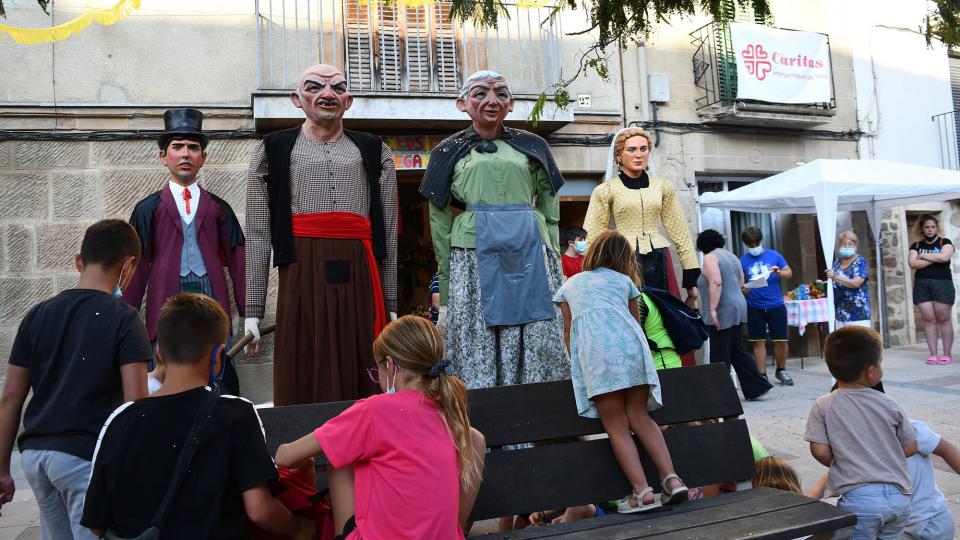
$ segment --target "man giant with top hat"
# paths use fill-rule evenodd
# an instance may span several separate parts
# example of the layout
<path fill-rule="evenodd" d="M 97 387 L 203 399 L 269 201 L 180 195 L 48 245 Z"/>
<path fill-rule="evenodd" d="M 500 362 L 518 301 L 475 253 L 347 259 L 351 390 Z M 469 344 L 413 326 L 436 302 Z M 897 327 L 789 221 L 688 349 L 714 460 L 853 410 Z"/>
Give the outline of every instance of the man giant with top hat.
<path fill-rule="evenodd" d="M 227 313 L 231 313 L 228 286 L 224 268 L 229 268 L 238 315 L 245 317 L 245 240 L 242 229 L 232 209 L 228 203 L 198 185 L 198 174 L 205 161 L 208 138 L 202 131 L 202 112 L 192 109 L 172 109 L 164 114 L 165 130 L 158 139 L 160 160 L 171 173 L 166 186 L 137 203 L 129 220 L 141 238 L 142 256 L 131 282 L 123 294 L 123 300 L 139 309 L 146 290 L 146 326 L 151 342 L 155 341 L 160 309 L 165 300 L 182 292 L 202 293 L 216 299 Z M 224 389 L 233 395 L 239 392 L 236 374 L 231 366 L 225 366 Z"/>

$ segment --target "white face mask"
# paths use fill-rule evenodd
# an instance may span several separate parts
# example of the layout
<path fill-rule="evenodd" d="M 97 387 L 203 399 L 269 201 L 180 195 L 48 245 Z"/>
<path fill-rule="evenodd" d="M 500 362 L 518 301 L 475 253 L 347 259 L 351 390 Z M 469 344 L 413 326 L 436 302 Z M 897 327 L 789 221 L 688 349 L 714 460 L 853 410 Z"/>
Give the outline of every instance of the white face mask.
<path fill-rule="evenodd" d="M 395 367 L 394 373 L 387 390 L 386 391 L 387 394 L 395 394 L 397 390 L 396 391 L 395 383 L 396 377 L 399 370 L 399 366 L 396 362 L 391 360 Z"/>
<path fill-rule="evenodd" d="M 758 244 L 756 247 L 750 248 L 747 249 L 748 253 L 754 256 L 758 256 L 764 252 L 762 245 Z"/>
<path fill-rule="evenodd" d="M 581 254 L 585 252 L 587 248 L 587 245 L 585 240 L 580 240 L 582 241 L 577 241 L 576 240 L 574 249 L 579 253 Z"/>
<path fill-rule="evenodd" d="M 121 284 L 123 281 L 123 270 L 121 270 L 120 277 L 117 283 L 113 292 L 113 295 L 118 298 L 122 297 L 123 292 L 121 288 Z"/>

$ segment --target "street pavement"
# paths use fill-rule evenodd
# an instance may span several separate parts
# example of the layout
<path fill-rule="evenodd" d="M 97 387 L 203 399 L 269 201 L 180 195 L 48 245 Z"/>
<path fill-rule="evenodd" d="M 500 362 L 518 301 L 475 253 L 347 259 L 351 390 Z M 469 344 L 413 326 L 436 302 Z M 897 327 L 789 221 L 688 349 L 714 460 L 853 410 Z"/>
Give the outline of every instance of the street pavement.
<path fill-rule="evenodd" d="M 808 444 L 803 439 L 806 417 L 814 400 L 829 390 L 831 378 L 821 357 L 805 358 L 802 370 L 800 358 L 791 358 L 787 364 L 796 385 L 784 388 L 778 384 L 762 399 L 742 404 L 750 431 L 772 454 L 788 461 L 798 472 L 804 489 L 810 487 L 826 470 L 810 456 Z M 960 408 L 960 363 L 946 366 L 929 366 L 924 363 L 928 353 L 924 346 L 907 346 L 884 350 L 883 379 L 886 392 L 900 404 L 911 418 L 925 421 L 933 430 L 954 443 L 960 444 L 960 424 L 957 420 L 957 412 Z M 0 540 L 32 540 L 40 538 L 36 503 L 19 467 L 19 455 L 13 458 L 15 480 L 18 489 L 13 502 L 3 506 L 0 521 Z M 960 477 L 935 456 L 936 479 L 947 498 L 953 515 L 960 519 Z M 492 523 L 484 522 L 477 529 L 490 530 Z M 768 371 L 772 382 L 774 369 L 770 367 Z"/>

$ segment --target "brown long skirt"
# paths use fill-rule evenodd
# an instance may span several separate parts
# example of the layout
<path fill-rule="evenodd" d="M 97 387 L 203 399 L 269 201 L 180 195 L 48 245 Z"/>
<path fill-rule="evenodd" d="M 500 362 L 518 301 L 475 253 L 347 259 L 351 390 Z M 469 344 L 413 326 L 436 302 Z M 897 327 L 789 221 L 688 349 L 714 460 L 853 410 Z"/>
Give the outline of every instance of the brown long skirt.
<path fill-rule="evenodd" d="M 366 369 L 373 366 L 372 348 L 375 316 L 370 274 L 361 240 L 329 239 L 294 237 L 297 262 L 280 267 L 274 369 L 274 404 L 288 405 L 359 399 L 371 395 L 379 389 L 368 377 Z"/>

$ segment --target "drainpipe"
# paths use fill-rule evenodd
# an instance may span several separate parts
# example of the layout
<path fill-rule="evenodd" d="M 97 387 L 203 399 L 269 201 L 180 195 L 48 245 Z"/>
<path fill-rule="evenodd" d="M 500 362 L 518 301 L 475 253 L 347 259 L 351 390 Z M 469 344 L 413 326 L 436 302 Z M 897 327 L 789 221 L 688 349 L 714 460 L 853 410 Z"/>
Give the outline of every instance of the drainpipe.
<path fill-rule="evenodd" d="M 642 122 L 649 121 L 649 116 L 647 106 L 649 102 L 649 92 L 647 78 L 648 74 L 647 71 L 646 52 L 645 41 L 641 41 L 636 48 L 637 54 L 637 61 L 639 85 L 640 89 L 639 104 L 635 106 L 639 114 L 639 120 Z"/>

